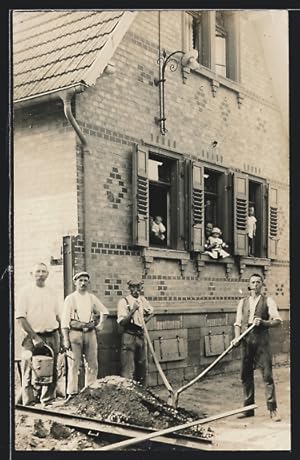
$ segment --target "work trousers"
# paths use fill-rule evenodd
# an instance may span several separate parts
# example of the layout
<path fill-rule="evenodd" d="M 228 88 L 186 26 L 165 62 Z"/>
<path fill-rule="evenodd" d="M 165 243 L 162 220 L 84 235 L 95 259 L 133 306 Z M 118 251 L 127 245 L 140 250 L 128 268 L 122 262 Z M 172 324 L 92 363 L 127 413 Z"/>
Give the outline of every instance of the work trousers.
<path fill-rule="evenodd" d="M 71 350 L 70 355 L 73 359 L 68 358 L 67 389 L 67 395 L 78 394 L 78 380 L 82 359 L 84 356 L 85 372 L 85 386 L 90 385 L 96 381 L 98 372 L 98 348 L 96 332 L 94 329 L 85 332 L 76 330 L 70 330 L 69 335 L 71 346 Z"/>
<path fill-rule="evenodd" d="M 56 396 L 57 370 L 57 359 L 60 348 L 60 336 L 58 331 L 54 331 L 53 333 L 45 333 L 47 334 L 39 333 L 38 335 L 46 344 L 52 348 L 54 354 L 53 373 L 53 381 L 48 385 L 32 385 L 32 361 L 31 356 L 28 356 L 28 352 L 33 352 L 34 347 L 33 343 L 29 336 L 26 336 L 22 344 L 23 351 L 22 356 L 22 405 L 29 405 L 30 403 L 39 401 L 43 403 L 53 400 Z"/>
<path fill-rule="evenodd" d="M 132 334 L 124 332 L 121 338 L 121 376 L 131 379 L 133 379 L 143 384 L 145 383 L 146 369 L 146 353 L 144 339 L 143 335 Z"/>
<path fill-rule="evenodd" d="M 242 342 L 241 378 L 244 392 L 244 405 L 247 406 L 255 403 L 254 372 L 254 368 L 260 368 L 265 386 L 265 393 L 268 411 L 276 410 L 277 405 L 276 401 L 275 388 L 272 372 L 272 358 L 269 340 L 269 333 L 267 329 L 262 327 L 258 327 L 251 331 L 248 335 Z"/>

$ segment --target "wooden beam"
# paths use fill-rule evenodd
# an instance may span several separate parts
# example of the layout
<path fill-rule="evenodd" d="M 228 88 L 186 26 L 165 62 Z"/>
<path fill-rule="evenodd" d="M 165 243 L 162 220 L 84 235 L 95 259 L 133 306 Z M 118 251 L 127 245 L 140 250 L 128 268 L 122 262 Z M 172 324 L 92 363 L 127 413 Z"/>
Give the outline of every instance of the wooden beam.
<path fill-rule="evenodd" d="M 161 436 L 195 426 L 197 425 L 209 423 L 216 420 L 234 415 L 243 412 L 250 410 L 256 409 L 257 405 L 253 404 L 253 405 L 246 406 L 241 408 L 226 412 L 216 415 L 190 422 L 180 425 L 173 427 L 171 427 L 161 430 L 145 435 L 139 437 L 134 439 L 130 439 L 102 447 L 98 450 L 105 451 L 115 450 L 133 445 L 152 439 L 158 436 Z"/>

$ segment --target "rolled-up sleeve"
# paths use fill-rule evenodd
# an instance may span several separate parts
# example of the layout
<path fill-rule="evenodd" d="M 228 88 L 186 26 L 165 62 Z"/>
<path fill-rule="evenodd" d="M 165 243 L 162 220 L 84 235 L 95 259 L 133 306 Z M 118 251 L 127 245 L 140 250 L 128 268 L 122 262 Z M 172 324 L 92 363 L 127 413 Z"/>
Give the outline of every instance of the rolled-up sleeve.
<path fill-rule="evenodd" d="M 275 301 L 270 297 L 268 297 L 267 300 L 267 304 L 269 312 L 269 316 L 271 320 L 275 320 L 277 319 L 281 321 L 282 323 L 282 318 L 281 318 Z"/>
<path fill-rule="evenodd" d="M 241 328 L 242 321 L 242 317 L 243 303 L 243 299 L 241 299 L 237 307 L 236 319 L 235 320 L 234 326 L 240 326 Z"/>
<path fill-rule="evenodd" d="M 24 289 L 20 294 L 19 300 L 18 300 L 16 308 L 15 317 L 16 319 L 21 318 L 26 318 L 27 314 L 27 297 L 26 292 Z"/>
<path fill-rule="evenodd" d="M 104 315 L 108 315 L 109 313 L 109 311 L 95 295 L 93 295 L 93 301 L 95 306 L 97 310 L 98 311 Z"/>
<path fill-rule="evenodd" d="M 154 311 L 153 307 L 151 305 L 148 300 L 144 298 L 143 300 L 143 304 L 144 314 L 149 315 L 153 313 Z"/>
<path fill-rule="evenodd" d="M 128 308 L 126 303 L 124 299 L 120 299 L 118 303 L 117 310 L 117 321 L 119 324 L 121 320 L 127 317 L 128 313 Z"/>
<path fill-rule="evenodd" d="M 61 319 L 61 328 L 70 328 L 71 313 L 72 303 L 69 296 L 68 295 L 65 299 L 62 310 Z"/>

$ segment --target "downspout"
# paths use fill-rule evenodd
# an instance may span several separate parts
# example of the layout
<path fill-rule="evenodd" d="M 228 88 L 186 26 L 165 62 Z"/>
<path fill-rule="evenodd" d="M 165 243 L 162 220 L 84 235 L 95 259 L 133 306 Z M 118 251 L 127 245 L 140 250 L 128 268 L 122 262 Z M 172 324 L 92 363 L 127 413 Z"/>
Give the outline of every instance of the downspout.
<path fill-rule="evenodd" d="M 83 164 L 83 185 L 82 196 L 83 210 L 82 214 L 83 222 L 83 227 L 84 261 L 84 265 L 83 269 L 87 271 L 87 257 L 86 253 L 87 249 L 87 233 L 86 210 L 86 205 L 87 201 L 86 192 L 86 180 L 85 176 L 86 168 L 86 162 L 85 157 L 89 152 L 88 143 L 86 138 L 76 120 L 72 112 L 71 102 L 74 95 L 75 94 L 84 90 L 82 89 L 79 91 L 74 88 L 61 92 L 59 95 L 63 103 L 65 116 L 70 123 L 77 135 L 80 141 L 80 145 L 82 154 Z"/>

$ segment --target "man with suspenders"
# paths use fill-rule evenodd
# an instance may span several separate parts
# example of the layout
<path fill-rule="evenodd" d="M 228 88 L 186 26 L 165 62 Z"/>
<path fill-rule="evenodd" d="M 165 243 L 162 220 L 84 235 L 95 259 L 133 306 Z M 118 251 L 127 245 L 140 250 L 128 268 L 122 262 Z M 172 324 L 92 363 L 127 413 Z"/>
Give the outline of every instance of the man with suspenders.
<path fill-rule="evenodd" d="M 79 371 L 83 355 L 85 359 L 85 387 L 91 384 L 97 379 L 98 369 L 98 347 L 96 331 L 96 327 L 100 328 L 104 318 L 110 313 L 107 309 L 94 294 L 88 293 L 88 286 L 90 279 L 90 275 L 83 271 L 74 275 L 73 279 L 76 289 L 72 294 L 68 295 L 65 299 L 63 308 L 61 325 L 62 329 L 64 350 L 71 350 L 73 359 L 68 358 L 68 368 L 67 391 L 69 399 L 78 393 L 78 381 Z"/>
<path fill-rule="evenodd" d="M 127 282 L 131 294 L 119 300 L 118 305 L 117 321 L 123 330 L 121 338 L 121 376 L 138 381 L 142 384 L 145 384 L 146 366 L 146 355 L 144 339 L 144 325 L 153 315 L 153 308 L 144 296 L 140 295 L 143 286 L 143 282 L 139 280 L 131 280 Z"/>
<path fill-rule="evenodd" d="M 238 345 L 237 340 L 241 333 L 250 325 L 254 323 L 256 327 L 242 340 L 241 361 L 241 376 L 244 392 L 244 406 L 250 405 L 255 402 L 254 379 L 254 369 L 259 367 L 261 369 L 263 378 L 265 385 L 265 391 L 268 410 L 273 421 L 281 421 L 280 417 L 277 412 L 277 405 L 275 391 L 275 387 L 272 372 L 272 356 L 270 346 L 269 327 L 279 327 L 282 321 L 279 314 L 275 301 L 270 297 L 265 296 L 261 293 L 263 285 L 263 277 L 259 274 L 252 274 L 249 280 L 249 287 L 250 295 L 240 300 L 237 309 L 236 320 L 234 324 L 235 337 L 232 341 L 232 345 Z M 254 416 L 254 411 L 248 411 L 237 417 L 242 418 Z"/>

